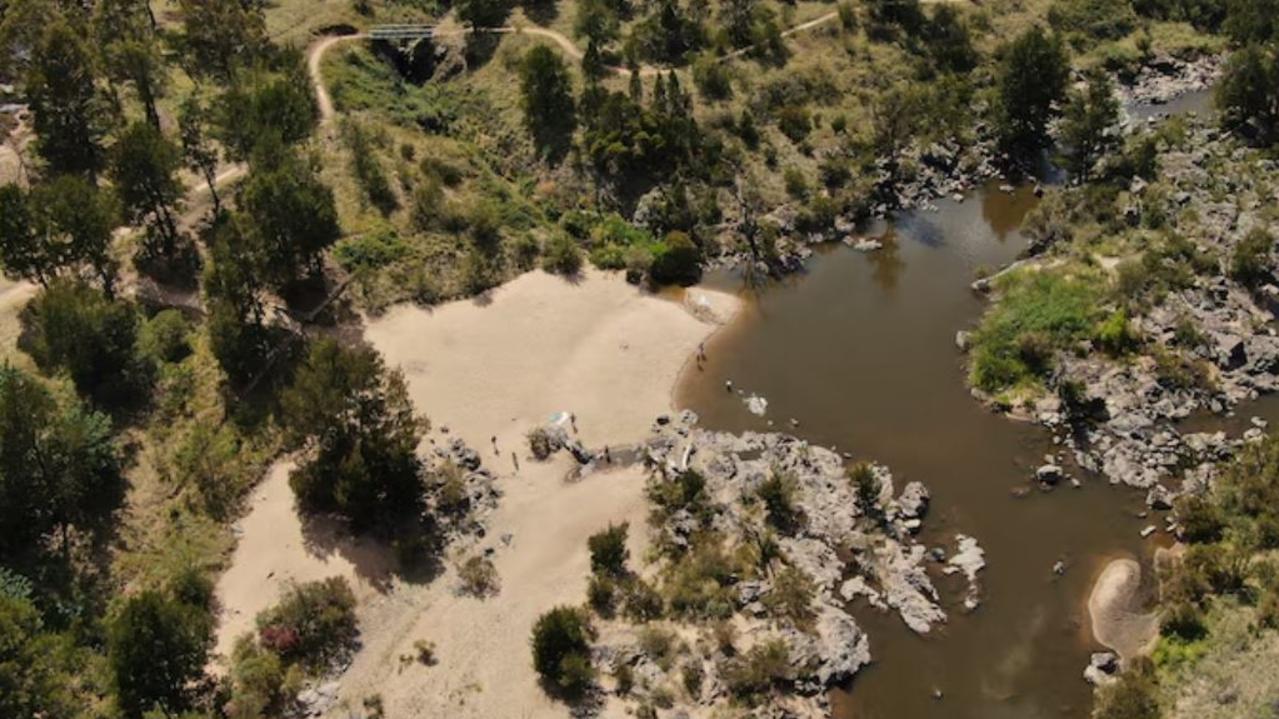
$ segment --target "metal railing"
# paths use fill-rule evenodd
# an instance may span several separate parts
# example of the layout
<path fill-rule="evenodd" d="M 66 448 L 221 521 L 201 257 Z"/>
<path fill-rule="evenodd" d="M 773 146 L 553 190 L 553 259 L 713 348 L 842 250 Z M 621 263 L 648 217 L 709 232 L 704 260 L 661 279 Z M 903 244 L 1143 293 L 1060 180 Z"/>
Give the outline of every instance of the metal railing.
<path fill-rule="evenodd" d="M 371 27 L 368 32 L 370 38 L 376 40 L 412 40 L 429 38 L 433 36 L 436 26 L 421 24 L 401 24 L 399 25 L 380 25 Z"/>

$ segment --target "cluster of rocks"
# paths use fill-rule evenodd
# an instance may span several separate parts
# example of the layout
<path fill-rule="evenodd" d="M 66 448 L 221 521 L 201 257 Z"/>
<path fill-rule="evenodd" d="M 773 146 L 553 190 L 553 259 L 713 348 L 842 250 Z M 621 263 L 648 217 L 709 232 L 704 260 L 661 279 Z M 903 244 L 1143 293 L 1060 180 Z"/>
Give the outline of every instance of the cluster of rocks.
<path fill-rule="evenodd" d="M 815 717 L 830 716 L 826 690 L 848 680 L 871 660 L 869 639 L 848 612 L 849 604 L 859 598 L 884 611 L 895 611 L 910 628 L 925 634 L 947 617 L 927 568 L 930 561 L 937 563 L 939 573 L 963 573 L 969 580 L 968 606 L 977 606 L 977 573 L 984 565 L 981 549 L 971 537 L 957 536 L 958 551 L 948 559 L 943 548 L 928 549 L 914 539 L 928 510 L 929 492 L 923 484 L 912 481 L 897 495 L 887 467 L 867 465 L 879 496 L 862 498 L 841 454 L 784 434 L 750 432 L 735 434 L 701 430 L 693 413 L 686 411 L 677 417 L 661 416 L 640 450 L 656 481 L 695 470 L 705 481 L 703 490 L 713 508 L 711 518 L 696 520 L 685 510 L 676 511 L 653 530 L 661 542 L 687 547 L 702 521 L 715 534 L 739 540 L 760 535 L 763 530 L 757 495 L 760 487 L 773 476 L 784 475 L 793 481 L 797 526 L 776 536 L 777 547 L 788 565 L 802 571 L 813 582 L 812 622 L 803 627 L 770 613 L 768 598 L 774 590 L 772 575 L 741 581 L 735 587 L 738 649 L 779 639 L 785 643 L 793 672 L 786 697 L 770 704 L 771 716 Z M 631 631 L 619 620 L 602 632 L 594 653 L 601 668 L 612 671 L 620 664 L 628 666 L 638 685 L 659 687 L 673 683 L 653 657 L 646 657 Z M 701 690 L 691 701 L 704 709 L 728 702 L 728 689 L 720 669 L 728 659 L 715 648 L 703 653 Z M 698 628 L 677 626 L 683 637 Z M 631 695 L 643 700 L 643 691 L 633 688 Z"/>
<path fill-rule="evenodd" d="M 1133 77 L 1120 84 L 1119 93 L 1125 105 L 1163 105 L 1184 94 L 1205 90 L 1214 86 L 1224 72 L 1225 58 L 1221 55 L 1204 55 L 1191 60 L 1184 60 L 1173 56 L 1161 54 L 1155 56 L 1143 65 Z"/>
<path fill-rule="evenodd" d="M 1166 292 L 1155 305 L 1130 320 L 1133 328 L 1155 351 L 1122 360 L 1110 359 L 1089 344 L 1058 353 L 1049 386 L 1056 391 L 1038 399 L 1028 413 L 1034 420 L 1054 431 L 1056 440 L 1082 468 L 1099 473 L 1111 481 L 1147 490 L 1147 504 L 1154 509 L 1169 509 L 1176 494 L 1201 490 L 1212 478 L 1216 466 L 1233 454 L 1242 442 L 1258 438 L 1265 423 L 1259 420 L 1242 437 L 1228 438 L 1225 432 L 1184 432 L 1176 425 L 1190 416 L 1231 413 L 1241 403 L 1279 389 L 1279 343 L 1272 310 L 1279 288 L 1272 281 L 1250 289 L 1229 276 L 1228 267 L 1236 247 L 1253 229 L 1264 228 L 1263 207 L 1276 199 L 1266 189 L 1279 175 L 1277 164 L 1236 147 L 1211 128 L 1197 127 L 1184 149 L 1161 154 L 1161 180 L 1168 191 L 1152 195 L 1144 183 L 1134 182 L 1127 195 L 1138 221 L 1147 211 L 1174 215 L 1185 207 L 1195 209 L 1197 228 L 1180 231 L 1204 257 L 1214 259 L 1214 269 L 1196 273 L 1184 287 Z M 1045 467 L 1040 472 L 1060 476 L 1062 470 Z M 1273 252 L 1266 259 L 1274 270 Z M 1076 391 L 1062 393 L 1068 385 Z"/>
<path fill-rule="evenodd" d="M 428 473 L 442 481 L 455 480 L 455 485 L 445 490 L 442 485 L 435 487 L 430 498 L 434 508 L 445 510 L 433 513 L 448 532 L 458 535 L 485 536 L 487 518 L 497 506 L 502 495 L 493 473 L 483 466 L 480 454 L 457 436 L 441 442 L 431 439 L 424 460 Z M 440 507 L 446 501 L 449 507 Z"/>

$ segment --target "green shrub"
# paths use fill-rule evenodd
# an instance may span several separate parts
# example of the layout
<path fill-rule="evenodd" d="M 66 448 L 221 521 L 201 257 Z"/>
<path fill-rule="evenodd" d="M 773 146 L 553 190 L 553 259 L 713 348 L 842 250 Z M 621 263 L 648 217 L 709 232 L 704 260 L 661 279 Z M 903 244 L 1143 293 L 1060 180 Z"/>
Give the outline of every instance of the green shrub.
<path fill-rule="evenodd" d="M 625 575 L 627 571 L 626 563 L 629 557 L 629 551 L 626 546 L 629 524 L 624 522 L 618 525 L 610 525 L 605 529 L 591 536 L 588 540 L 592 573 L 616 577 Z"/>
<path fill-rule="evenodd" d="M 712 101 L 723 100 L 732 97 L 733 91 L 730 73 L 726 64 L 712 54 L 706 53 L 698 56 L 692 65 L 692 72 L 695 85 L 704 99 Z"/>
<path fill-rule="evenodd" d="M 796 627 L 805 628 L 810 626 L 815 616 L 812 606 L 816 590 L 812 579 L 800 569 L 789 566 L 777 572 L 773 579 L 772 588 L 763 598 L 763 603 L 774 616 L 789 619 Z"/>
<path fill-rule="evenodd" d="M 188 339 L 191 329 L 190 324 L 180 310 L 166 308 L 143 323 L 138 334 L 138 350 L 140 355 L 156 364 L 178 362 L 188 355 L 191 349 Z"/>
<path fill-rule="evenodd" d="M 798 143 L 805 139 L 811 131 L 812 125 L 810 113 L 806 107 L 799 105 L 787 105 L 776 111 L 776 120 L 779 131 L 793 142 Z"/>
<path fill-rule="evenodd" d="M 1132 351 L 1137 348 L 1139 341 L 1129 322 L 1127 312 L 1121 309 L 1113 312 L 1096 326 L 1095 341 L 1102 350 L 1114 356 L 1119 356 Z"/>
<path fill-rule="evenodd" d="M 805 199 L 808 195 L 810 190 L 807 178 L 802 170 L 797 167 L 792 166 L 786 168 L 783 174 L 784 184 L 788 195 L 792 198 L 798 200 Z"/>
<path fill-rule="evenodd" d="M 729 691 L 740 700 L 750 703 L 771 690 L 774 686 L 788 682 L 793 678 L 788 648 L 784 640 L 779 638 L 765 641 L 755 645 L 743 655 L 732 659 L 727 662 L 721 673 Z"/>
<path fill-rule="evenodd" d="M 752 567 L 726 550 L 721 539 L 714 536 L 704 536 L 697 539 L 692 547 L 668 566 L 664 573 L 663 591 L 673 614 L 683 617 L 701 619 L 725 619 L 733 614 L 736 596 L 734 585 L 742 578 L 752 573 Z"/>
<path fill-rule="evenodd" d="M 543 251 L 543 267 L 548 271 L 568 277 L 575 276 L 581 272 L 583 261 L 581 251 L 573 240 L 568 235 L 556 233 L 546 244 Z"/>
<path fill-rule="evenodd" d="M 798 509 L 796 505 L 797 483 L 794 477 L 788 473 L 775 471 L 757 487 L 755 495 L 764 504 L 768 522 L 780 532 L 788 534 L 796 530 L 800 518 Z"/>
<path fill-rule="evenodd" d="M 659 285 L 676 284 L 687 286 L 694 284 L 701 279 L 701 251 L 688 235 L 679 231 L 673 231 L 667 235 L 665 239 L 657 248 L 654 254 L 650 272 L 653 281 Z"/>
<path fill-rule="evenodd" d="M 532 635 L 532 647 L 534 667 L 548 688 L 557 695 L 570 699 L 582 696 L 589 687 L 593 678 L 593 670 L 590 663 L 590 642 L 593 637 L 593 630 L 588 619 L 580 610 L 561 605 L 541 615 L 535 624 Z"/>
<path fill-rule="evenodd" d="M 349 271 L 374 270 L 391 264 L 405 257 L 410 249 L 394 229 L 387 228 L 376 232 L 344 238 L 334 246 L 334 259 L 345 269 Z"/>
<path fill-rule="evenodd" d="M 1157 697 L 1157 691 L 1151 671 L 1138 664 L 1125 670 L 1114 683 L 1098 690 L 1092 719 L 1158 719 L 1161 715 Z"/>
<path fill-rule="evenodd" d="M 664 602 L 662 596 L 650 584 L 638 577 L 630 577 L 622 585 L 623 601 L 623 613 L 630 621 L 642 623 L 662 618 L 664 612 Z"/>
<path fill-rule="evenodd" d="M 259 638 L 263 646 L 276 653 L 287 662 L 296 662 L 314 673 L 321 673 L 346 658 L 355 648 L 359 632 L 355 614 L 356 600 L 348 582 L 342 576 L 291 586 L 277 605 L 259 615 L 257 621 Z"/>
<path fill-rule="evenodd" d="M 1264 229 L 1256 229 L 1251 232 L 1235 247 L 1230 260 L 1230 274 L 1237 281 L 1250 287 L 1255 287 L 1268 279 L 1271 275 L 1269 258 L 1275 244 L 1273 237 Z"/>

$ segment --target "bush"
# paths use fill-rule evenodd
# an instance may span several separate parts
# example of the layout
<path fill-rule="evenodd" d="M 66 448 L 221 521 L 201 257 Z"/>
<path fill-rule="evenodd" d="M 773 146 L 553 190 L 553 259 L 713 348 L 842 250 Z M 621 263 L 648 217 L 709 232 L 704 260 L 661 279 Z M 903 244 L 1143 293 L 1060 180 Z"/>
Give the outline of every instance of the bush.
<path fill-rule="evenodd" d="M 733 94 L 731 75 L 726 64 L 712 54 L 702 54 L 692 63 L 692 72 L 695 85 L 703 98 L 712 101 L 729 99 Z"/>
<path fill-rule="evenodd" d="M 797 627 L 804 628 L 810 626 L 815 615 L 812 609 L 812 603 L 815 597 L 815 585 L 808 575 L 798 568 L 787 566 L 774 576 L 771 590 L 763 597 L 763 603 L 774 616 L 788 619 Z"/>
<path fill-rule="evenodd" d="M 743 701 L 751 702 L 777 685 L 792 680 L 789 652 L 785 641 L 779 638 L 759 643 L 746 652 L 743 656 L 729 660 L 721 673 L 729 691 Z"/>
<path fill-rule="evenodd" d="M 581 253 L 577 245 L 568 235 L 556 233 L 547 243 L 544 249 L 543 266 L 547 271 L 570 277 L 575 276 L 580 273 L 583 262 Z"/>
<path fill-rule="evenodd" d="M 372 270 L 387 266 L 405 257 L 410 249 L 394 229 L 387 229 L 346 238 L 338 242 L 334 249 L 334 258 L 343 268 L 349 271 Z"/>
<path fill-rule="evenodd" d="M 536 427 L 528 432 L 526 436 L 531 451 L 537 461 L 543 461 L 550 457 L 551 454 L 559 448 L 559 443 L 553 436 L 550 431 L 542 427 Z"/>
<path fill-rule="evenodd" d="M 750 565 L 726 551 L 721 540 L 712 534 L 698 539 L 694 545 L 666 569 L 663 588 L 672 613 L 681 617 L 699 619 L 726 619 L 733 614 L 736 603 L 735 584 L 752 571 Z"/>
<path fill-rule="evenodd" d="M 158 313 L 142 324 L 138 338 L 138 351 L 141 356 L 156 364 L 178 362 L 191 353 L 188 338 L 190 331 L 190 324 L 180 310 L 168 309 Z"/>
<path fill-rule="evenodd" d="M 1161 715 L 1157 699 L 1156 688 L 1150 672 L 1139 665 L 1129 668 L 1120 675 L 1118 681 L 1108 686 L 1099 689 L 1096 695 L 1096 704 L 1093 714 L 1093 719 L 1158 719 Z"/>
<path fill-rule="evenodd" d="M 614 579 L 606 575 L 593 574 L 588 582 L 587 597 L 589 606 L 602 616 L 611 617 L 614 611 L 617 597 L 617 584 Z"/>
<path fill-rule="evenodd" d="M 229 676 L 231 697 L 227 707 L 228 719 L 256 719 L 260 717 L 289 715 L 304 681 L 303 671 L 296 665 L 285 665 L 277 654 L 263 648 L 247 636 L 240 639 L 233 649 Z"/>
<path fill-rule="evenodd" d="M 664 604 L 662 596 L 648 583 L 636 576 L 627 580 L 623 586 L 623 613 L 631 621 L 642 623 L 662 618 L 664 611 Z"/>
<path fill-rule="evenodd" d="M 773 472 L 756 490 L 756 496 L 764 503 L 769 523 L 783 533 L 791 533 L 796 529 L 799 518 L 799 512 L 796 506 L 797 483 L 792 475 L 780 472 Z"/>
<path fill-rule="evenodd" d="M 591 536 L 588 540 L 592 573 L 620 578 L 627 573 L 626 565 L 629 555 L 626 543 L 629 524 L 625 522 L 617 526 L 610 524 L 606 529 Z"/>
<path fill-rule="evenodd" d="M 1121 309 L 1113 312 L 1104 320 L 1098 324 L 1095 334 L 1095 339 L 1099 347 L 1113 356 L 1119 356 L 1134 350 L 1138 346 L 1139 341 L 1129 322 L 1127 312 Z"/>
<path fill-rule="evenodd" d="M 805 139 L 811 131 L 812 125 L 810 113 L 806 107 L 799 105 L 788 105 L 779 109 L 776 114 L 776 120 L 779 131 L 794 143 L 798 143 Z"/>
<path fill-rule="evenodd" d="M 343 577 L 332 577 L 328 579 L 291 586 L 277 605 L 259 615 L 256 622 L 261 643 L 287 662 L 295 662 L 315 673 L 321 673 L 346 658 L 355 648 L 359 633 L 355 612 L 356 600 L 348 582 Z"/>
<path fill-rule="evenodd" d="M 809 193 L 809 184 L 803 171 L 796 167 L 787 167 L 783 174 L 785 187 L 788 194 L 794 199 L 800 200 L 806 198 Z"/>
<path fill-rule="evenodd" d="M 580 611 L 571 607 L 559 606 L 541 615 L 535 624 L 532 635 L 533 666 L 551 692 L 568 699 L 581 697 L 589 687 L 593 679 L 593 670 L 590 663 L 590 642 L 593 637 L 593 630 L 587 617 Z"/>
<path fill-rule="evenodd" d="M 106 404 L 114 404 L 128 399 L 140 378 L 134 352 L 138 322 L 133 306 L 123 301 L 109 299 L 101 292 L 80 282 L 59 280 L 52 283 L 29 304 L 21 316 L 25 334 L 22 343 L 41 369 L 47 372 L 66 370 L 79 392 Z"/>
<path fill-rule="evenodd" d="M 1271 275 L 1269 258 L 1275 244 L 1273 237 L 1265 229 L 1256 229 L 1251 232 L 1234 248 L 1230 263 L 1230 274 L 1237 281 L 1249 287 L 1256 287 L 1269 279 Z"/>
<path fill-rule="evenodd" d="M 670 232 L 654 253 L 650 273 L 654 282 L 660 285 L 668 284 L 691 285 L 699 281 L 702 273 L 700 248 L 685 233 L 678 231 Z"/>
<path fill-rule="evenodd" d="M 480 555 L 473 555 L 459 565 L 458 574 L 462 589 L 466 593 L 476 597 L 486 597 L 497 593 L 499 589 L 499 579 L 494 565 L 488 558 Z"/>

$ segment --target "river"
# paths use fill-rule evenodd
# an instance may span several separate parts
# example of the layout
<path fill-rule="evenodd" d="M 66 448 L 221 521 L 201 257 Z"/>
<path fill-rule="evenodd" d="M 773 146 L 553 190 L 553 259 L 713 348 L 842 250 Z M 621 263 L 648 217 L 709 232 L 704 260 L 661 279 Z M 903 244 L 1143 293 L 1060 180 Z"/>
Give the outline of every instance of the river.
<path fill-rule="evenodd" d="M 986 551 L 981 607 L 970 613 L 964 611 L 962 579 L 933 573 L 951 620 L 928 636 L 914 635 L 898 618 L 857 602 L 851 609 L 869 635 L 875 662 L 832 698 L 838 719 L 1029 719 L 1088 716 L 1093 693 L 1081 676 L 1090 652 L 1102 649 L 1092 639 L 1085 602 L 1093 582 L 1109 559 L 1131 556 L 1146 565 L 1163 536 L 1140 539 L 1142 527 L 1163 522 L 1144 517 L 1144 494 L 1077 472 L 1083 486 L 1042 491 L 1033 485 L 1034 470 L 1054 448 L 1047 431 L 990 412 L 969 394 L 955 332 L 975 326 L 986 302 L 969 288 L 980 269 L 996 269 L 1014 260 L 1027 244 L 1019 227 L 1038 200 L 1027 186 L 1007 194 L 992 183 L 961 201 L 941 200 L 936 211 L 912 211 L 866 229 L 866 235 L 883 238 L 884 249 L 865 253 L 837 244 L 821 247 L 804 272 L 760 289 L 748 289 L 740 273 L 725 269 L 706 278 L 708 287 L 739 292 L 749 299 L 741 317 L 712 340 L 704 367 L 688 369 L 677 391 L 677 405 L 695 410 L 709 429 L 783 431 L 891 467 L 898 490 L 909 480 L 924 481 L 934 498 L 920 539 L 953 553 L 956 533 L 974 535 Z M 1211 91 L 1192 92 L 1166 105 L 1128 108 L 1135 121 L 1170 114 L 1211 112 Z M 751 414 L 739 395 L 725 391 L 724 381 L 769 401 L 765 418 Z M 1244 417 L 1206 419 L 1199 428 L 1245 428 Z M 1249 411 L 1266 416 L 1279 413 L 1279 401 L 1263 400 Z M 1052 571 L 1059 560 L 1067 569 L 1060 575 Z"/>

